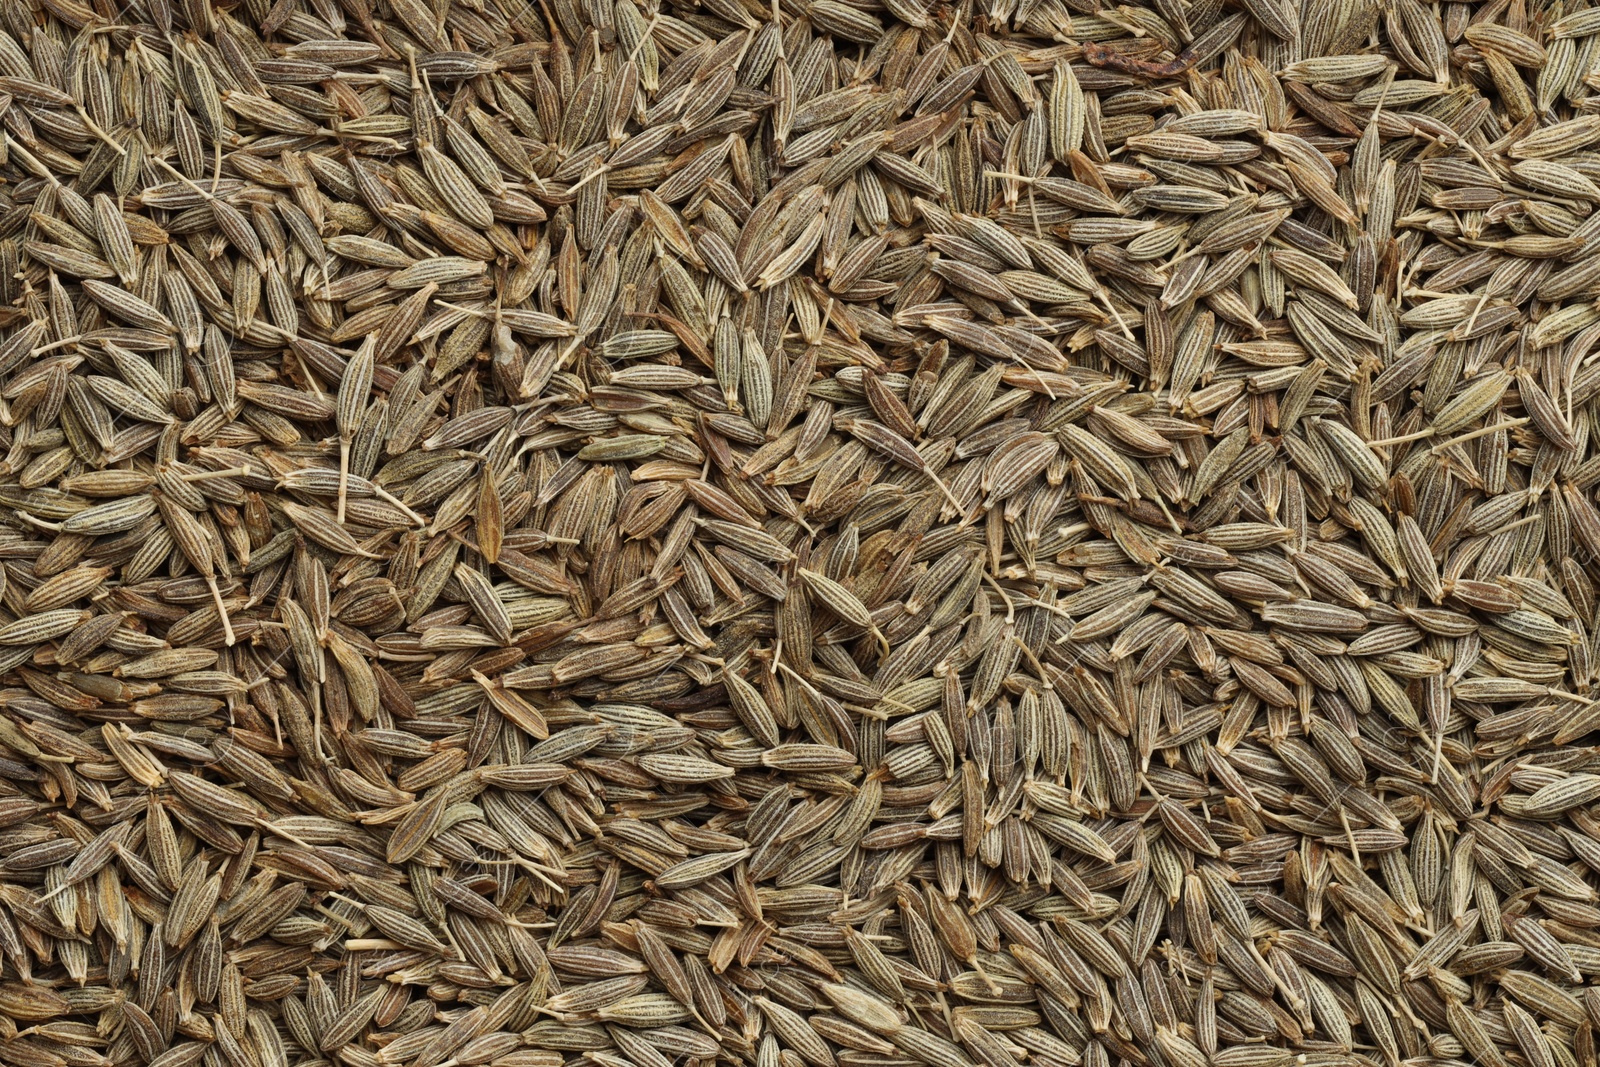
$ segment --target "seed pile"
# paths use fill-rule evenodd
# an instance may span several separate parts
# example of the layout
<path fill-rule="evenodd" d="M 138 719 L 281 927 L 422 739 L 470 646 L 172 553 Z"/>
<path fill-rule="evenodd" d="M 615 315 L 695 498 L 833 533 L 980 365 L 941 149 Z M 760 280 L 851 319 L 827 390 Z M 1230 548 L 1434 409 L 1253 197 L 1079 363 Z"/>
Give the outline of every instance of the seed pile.
<path fill-rule="evenodd" d="M 634 0 L 179 0 L 0 3 L 0 1063 L 12 1067 L 995 1067 L 1590 1066 L 1600 1011 L 1600 825 L 1597 556 L 1600 552 L 1600 7 L 1407 0 L 1163 0 L 1106 8 L 1092 1 L 716 0 L 659 7 Z"/>

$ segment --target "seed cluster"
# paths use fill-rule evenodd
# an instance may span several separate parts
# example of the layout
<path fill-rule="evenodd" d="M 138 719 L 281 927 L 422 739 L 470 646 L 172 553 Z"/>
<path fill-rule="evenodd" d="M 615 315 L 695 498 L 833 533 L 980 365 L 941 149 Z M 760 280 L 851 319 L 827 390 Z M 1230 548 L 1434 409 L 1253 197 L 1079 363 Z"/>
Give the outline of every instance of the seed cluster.
<path fill-rule="evenodd" d="M 1091 0 L 538 0 L 11 0 L 0 23 L 0 1066 L 54 1067 L 1594 1067 L 1600 968 L 1600 635 L 1600 9 L 1562 0 L 1161 0 L 1110 7 Z"/>

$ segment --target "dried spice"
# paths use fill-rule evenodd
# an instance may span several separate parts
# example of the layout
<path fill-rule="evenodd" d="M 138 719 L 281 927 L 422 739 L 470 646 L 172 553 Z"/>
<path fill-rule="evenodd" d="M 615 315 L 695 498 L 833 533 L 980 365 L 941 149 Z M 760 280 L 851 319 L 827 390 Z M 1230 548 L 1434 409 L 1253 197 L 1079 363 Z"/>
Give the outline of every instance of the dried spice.
<path fill-rule="evenodd" d="M 1280 1067 L 1593 1065 L 1600 1012 L 1600 772 L 1595 755 L 1600 372 L 1599 10 L 1494 2 L 999 3 L 986 9 L 904 0 L 477 2 L 42 0 L 0 6 L 0 1056 L 5 1067 L 667 1067 L 716 1061 L 764 1067 Z"/>

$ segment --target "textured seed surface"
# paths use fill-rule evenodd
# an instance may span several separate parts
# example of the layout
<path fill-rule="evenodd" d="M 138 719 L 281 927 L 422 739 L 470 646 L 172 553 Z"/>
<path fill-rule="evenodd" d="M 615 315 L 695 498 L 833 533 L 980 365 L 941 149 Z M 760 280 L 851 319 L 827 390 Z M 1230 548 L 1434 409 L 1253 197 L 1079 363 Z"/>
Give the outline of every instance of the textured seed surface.
<path fill-rule="evenodd" d="M 1600 1023 L 1600 447 L 1600 12 L 1580 5 L 1406 0 L 932 4 L 919 0 L 243 0 L 0 3 L 0 1065 L 32 1067 L 1591 1067 Z"/>

